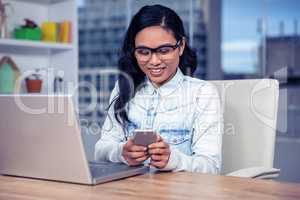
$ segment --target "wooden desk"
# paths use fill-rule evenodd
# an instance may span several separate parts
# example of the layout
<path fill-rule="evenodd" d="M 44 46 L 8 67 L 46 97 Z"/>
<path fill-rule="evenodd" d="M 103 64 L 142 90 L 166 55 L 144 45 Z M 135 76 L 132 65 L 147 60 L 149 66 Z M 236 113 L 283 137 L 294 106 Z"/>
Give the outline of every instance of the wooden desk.
<path fill-rule="evenodd" d="M 0 176 L 0 199 L 27 199 L 39 200 L 62 199 L 70 200 L 77 199 L 84 200 L 102 199 L 116 200 L 114 199 L 135 200 L 177 199 L 180 200 L 189 199 L 212 199 L 233 200 L 238 199 L 247 200 L 251 199 L 258 200 L 283 199 L 287 199 L 300 200 L 300 184 L 290 184 L 271 181 L 254 180 L 241 178 L 208 175 L 202 174 L 180 172 L 182 173 L 171 173 L 149 174 L 129 178 L 121 180 L 93 186 L 80 185 L 38 180 L 10 177 L 4 176 Z"/>

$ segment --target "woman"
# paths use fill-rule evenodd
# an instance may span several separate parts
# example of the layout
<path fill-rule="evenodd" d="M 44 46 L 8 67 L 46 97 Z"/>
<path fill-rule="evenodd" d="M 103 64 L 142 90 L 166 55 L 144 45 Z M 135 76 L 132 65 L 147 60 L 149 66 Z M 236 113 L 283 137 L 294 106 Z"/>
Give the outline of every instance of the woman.
<path fill-rule="evenodd" d="M 149 159 L 150 165 L 160 170 L 201 172 L 216 174 L 220 172 L 221 162 L 222 119 L 220 109 L 220 103 L 217 91 L 214 87 L 205 81 L 189 77 L 184 74 L 194 72 L 197 64 L 196 55 L 188 46 L 182 21 L 174 11 L 161 5 L 144 6 L 133 18 L 126 33 L 119 62 L 119 70 L 127 76 L 120 75 L 115 87 L 111 94 L 109 112 L 102 129 L 102 136 L 95 146 L 95 159 L 116 162 L 123 162 L 131 166 L 140 165 Z M 133 129 L 153 129 L 158 134 L 157 141 L 146 147 L 134 145 L 132 138 Z"/>

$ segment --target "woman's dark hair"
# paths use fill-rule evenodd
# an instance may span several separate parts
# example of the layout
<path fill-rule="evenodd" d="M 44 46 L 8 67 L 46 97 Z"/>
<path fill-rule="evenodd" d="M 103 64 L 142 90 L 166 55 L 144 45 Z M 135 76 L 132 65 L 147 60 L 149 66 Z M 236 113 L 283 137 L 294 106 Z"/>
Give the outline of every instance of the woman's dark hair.
<path fill-rule="evenodd" d="M 154 26 L 160 26 L 172 33 L 177 41 L 181 40 L 186 37 L 182 20 L 180 18 L 172 9 L 159 5 L 143 6 L 134 16 L 129 26 L 125 36 L 121 52 L 121 56 L 118 62 L 118 67 L 121 73 L 127 74 L 127 77 L 121 74 L 119 75 L 118 80 L 119 93 L 115 100 L 114 108 L 115 112 L 115 117 L 120 124 L 124 126 L 129 121 L 125 106 L 134 96 L 138 87 L 145 81 L 145 75 L 138 66 L 137 61 L 134 55 L 135 42 L 135 38 L 138 32 L 147 27 Z M 179 67 L 184 74 L 192 75 L 196 68 L 197 62 L 196 54 L 186 43 L 184 51 L 180 58 Z M 133 79 L 131 84 L 128 78 Z"/>

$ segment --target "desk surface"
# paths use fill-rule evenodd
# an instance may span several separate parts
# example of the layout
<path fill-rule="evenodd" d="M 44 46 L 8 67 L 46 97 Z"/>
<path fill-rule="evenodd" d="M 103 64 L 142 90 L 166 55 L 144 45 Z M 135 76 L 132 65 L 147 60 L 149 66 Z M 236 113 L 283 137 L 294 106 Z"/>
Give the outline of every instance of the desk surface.
<path fill-rule="evenodd" d="M 138 200 L 143 199 L 147 200 L 166 199 L 176 199 L 180 200 L 189 199 L 226 199 L 230 200 L 241 199 L 245 200 L 252 199 L 258 200 L 261 199 L 265 200 L 276 199 L 300 199 L 300 184 L 294 184 L 282 183 L 274 181 L 267 181 L 242 178 L 209 175 L 194 173 L 189 173 L 182 172 L 178 173 L 145 174 L 141 176 L 137 176 L 121 180 L 93 186 L 80 185 L 56 182 L 1 176 L 0 174 L 0 199 L 33 199 L 46 200 L 55 199 L 87 199 L 91 200 L 95 199 L 108 199 L 113 200 L 117 199 L 132 200 Z"/>

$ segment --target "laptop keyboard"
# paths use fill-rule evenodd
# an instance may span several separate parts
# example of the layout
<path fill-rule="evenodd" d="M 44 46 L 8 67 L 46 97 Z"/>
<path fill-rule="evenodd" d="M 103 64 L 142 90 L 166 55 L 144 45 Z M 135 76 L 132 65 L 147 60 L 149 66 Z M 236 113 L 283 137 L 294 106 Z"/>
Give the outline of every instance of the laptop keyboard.
<path fill-rule="evenodd" d="M 92 177 L 100 177 L 106 175 L 108 175 L 119 172 L 128 171 L 134 169 L 141 168 L 141 166 L 134 167 L 130 167 L 125 164 L 120 163 L 102 162 L 89 162 L 90 172 L 91 170 Z"/>

